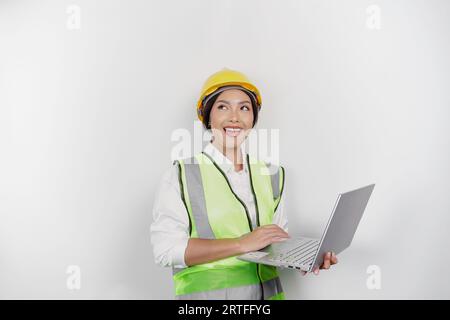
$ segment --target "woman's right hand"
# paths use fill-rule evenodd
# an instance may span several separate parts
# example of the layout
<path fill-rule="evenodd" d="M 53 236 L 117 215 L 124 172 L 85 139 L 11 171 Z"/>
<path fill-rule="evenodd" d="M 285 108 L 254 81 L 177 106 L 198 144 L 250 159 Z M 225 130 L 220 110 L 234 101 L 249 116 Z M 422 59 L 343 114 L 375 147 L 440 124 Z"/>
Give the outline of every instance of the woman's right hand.
<path fill-rule="evenodd" d="M 253 251 L 257 251 L 273 243 L 280 242 L 287 240 L 290 236 L 281 228 L 277 224 L 265 225 L 257 228 L 251 232 L 244 235 L 237 239 L 241 248 L 242 253 L 245 253 Z"/>

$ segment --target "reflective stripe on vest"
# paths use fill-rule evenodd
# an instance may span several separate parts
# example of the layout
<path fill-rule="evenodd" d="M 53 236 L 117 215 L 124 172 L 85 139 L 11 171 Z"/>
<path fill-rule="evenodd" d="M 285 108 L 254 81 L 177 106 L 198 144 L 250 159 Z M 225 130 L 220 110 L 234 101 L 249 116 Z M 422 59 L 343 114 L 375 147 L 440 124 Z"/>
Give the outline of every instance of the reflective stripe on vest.
<path fill-rule="evenodd" d="M 212 291 L 212 290 L 205 292 L 199 292 L 188 294 L 175 296 L 177 300 L 188 300 L 211 299 L 224 299 L 247 300 L 257 300 L 261 299 L 261 291 L 259 290 L 260 284 L 250 285 L 216 290 Z M 281 283 L 278 277 L 263 283 L 263 291 L 265 295 L 265 299 L 277 299 L 284 298 Z"/>
<path fill-rule="evenodd" d="M 208 155 L 202 153 L 186 160 L 175 161 L 179 168 L 180 192 L 188 214 L 191 226 L 190 236 L 194 238 L 215 239 L 238 237 L 252 231 L 248 210 L 243 202 L 233 191 L 226 176 Z M 202 291 L 219 296 L 223 296 L 225 288 L 229 288 L 245 290 L 247 286 L 261 285 L 265 299 L 283 299 L 284 296 L 276 268 L 269 266 L 256 264 L 239 260 L 234 257 L 185 268 L 173 269 L 176 293 L 179 298 L 187 298 L 201 295 Z M 250 181 L 255 200 L 255 206 L 257 213 L 258 226 L 272 223 L 274 213 L 281 198 L 284 184 L 284 171 L 282 167 L 270 167 L 271 171 L 263 162 L 254 161 L 247 156 L 247 163 L 250 175 Z M 269 176 L 268 171 L 275 173 Z"/>

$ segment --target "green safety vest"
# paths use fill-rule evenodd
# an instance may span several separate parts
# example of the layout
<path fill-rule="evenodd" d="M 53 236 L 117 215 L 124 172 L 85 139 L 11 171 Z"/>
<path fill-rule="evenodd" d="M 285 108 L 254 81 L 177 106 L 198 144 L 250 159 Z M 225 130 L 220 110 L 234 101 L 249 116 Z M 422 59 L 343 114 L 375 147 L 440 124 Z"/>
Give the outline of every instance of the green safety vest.
<path fill-rule="evenodd" d="M 206 239 L 236 238 L 253 231 L 248 209 L 243 202 L 234 192 L 225 174 L 209 155 L 202 152 L 191 158 L 173 161 L 179 169 L 180 194 L 187 211 L 189 218 L 190 237 Z M 176 294 L 178 297 L 207 291 L 246 286 L 261 285 L 264 299 L 283 300 L 284 295 L 276 267 L 238 260 L 235 256 L 216 261 L 183 268 L 173 268 L 173 276 Z M 274 215 L 282 195 L 284 184 L 284 167 L 270 166 L 263 162 L 254 160 L 247 155 L 247 164 L 249 172 L 251 187 L 255 201 L 257 221 L 257 226 L 272 224 Z"/>

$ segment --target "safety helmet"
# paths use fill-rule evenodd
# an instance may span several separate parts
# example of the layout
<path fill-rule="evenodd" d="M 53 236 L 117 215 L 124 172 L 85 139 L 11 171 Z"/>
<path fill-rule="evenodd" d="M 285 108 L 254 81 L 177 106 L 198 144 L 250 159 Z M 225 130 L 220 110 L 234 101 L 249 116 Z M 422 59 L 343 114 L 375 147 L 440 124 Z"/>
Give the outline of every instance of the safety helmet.
<path fill-rule="evenodd" d="M 253 99 L 258 110 L 261 108 L 262 101 L 260 92 L 253 83 L 243 73 L 225 68 L 213 74 L 206 80 L 202 88 L 197 105 L 197 114 L 200 121 L 204 122 L 204 115 L 203 111 L 206 101 L 213 96 L 225 90 L 236 87 L 248 93 L 251 98 Z"/>

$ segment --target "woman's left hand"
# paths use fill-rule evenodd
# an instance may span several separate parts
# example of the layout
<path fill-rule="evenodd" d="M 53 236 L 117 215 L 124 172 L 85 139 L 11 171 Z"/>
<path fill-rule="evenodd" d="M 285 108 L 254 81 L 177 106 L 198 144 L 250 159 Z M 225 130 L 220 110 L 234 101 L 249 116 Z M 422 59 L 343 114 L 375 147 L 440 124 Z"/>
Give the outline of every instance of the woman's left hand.
<path fill-rule="evenodd" d="M 331 265 L 337 264 L 338 262 L 337 256 L 333 253 L 331 252 L 327 252 L 329 253 L 325 253 L 324 257 L 324 261 L 322 265 L 320 267 L 316 267 L 313 271 L 315 275 L 319 275 L 319 269 L 329 269 Z M 302 271 L 301 270 L 302 275 L 306 275 L 307 273 L 308 272 Z"/>

